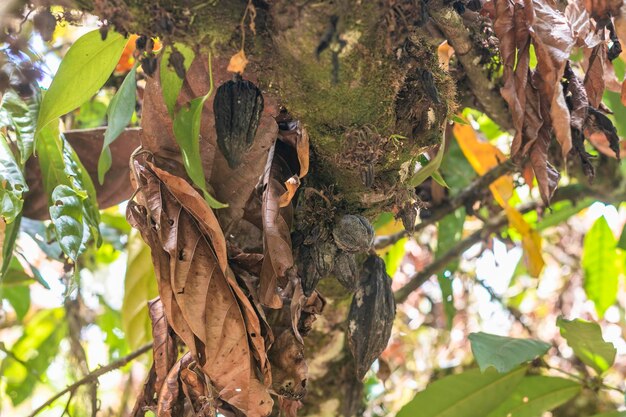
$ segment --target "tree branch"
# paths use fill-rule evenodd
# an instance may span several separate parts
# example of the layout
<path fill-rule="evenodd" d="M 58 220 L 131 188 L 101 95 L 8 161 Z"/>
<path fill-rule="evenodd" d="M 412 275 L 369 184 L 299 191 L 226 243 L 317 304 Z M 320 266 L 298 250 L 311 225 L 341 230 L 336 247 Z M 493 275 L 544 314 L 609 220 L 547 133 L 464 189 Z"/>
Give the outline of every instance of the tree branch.
<path fill-rule="evenodd" d="M 428 10 L 429 14 L 454 49 L 455 53 L 467 76 L 470 88 L 483 111 L 503 129 L 508 130 L 512 128 L 511 117 L 506 103 L 499 93 L 494 87 L 494 83 L 488 78 L 485 70 L 478 63 L 482 59 L 474 47 L 468 30 L 464 24 L 462 17 L 451 6 L 446 6 L 442 0 L 435 0 L 428 3 Z"/>
<path fill-rule="evenodd" d="M 78 388 L 83 385 L 95 382 L 99 377 L 109 372 L 120 368 L 148 351 L 153 347 L 153 343 L 150 343 L 127 355 L 107 365 L 97 369 L 53 396 L 30 414 L 29 417 L 33 417 L 35 416 L 49 406 L 60 397 L 68 393 L 73 393 Z"/>
<path fill-rule="evenodd" d="M 435 223 L 463 206 L 470 206 L 481 197 L 480 191 L 487 189 L 489 185 L 502 176 L 510 173 L 516 170 L 517 164 L 510 159 L 493 168 L 484 175 L 479 177 L 458 193 L 450 200 L 434 209 L 431 216 L 417 224 L 412 232 L 404 230 L 389 236 L 376 237 L 375 248 L 380 249 L 395 243 L 399 240 L 411 233 L 419 232 L 427 226 Z"/>

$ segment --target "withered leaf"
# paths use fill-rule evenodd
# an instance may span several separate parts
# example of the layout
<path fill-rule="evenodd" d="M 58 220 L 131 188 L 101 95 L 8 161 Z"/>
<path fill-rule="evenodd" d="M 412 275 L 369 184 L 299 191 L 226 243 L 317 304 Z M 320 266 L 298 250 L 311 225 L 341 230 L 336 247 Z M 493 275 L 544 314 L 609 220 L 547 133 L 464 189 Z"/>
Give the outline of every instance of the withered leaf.
<path fill-rule="evenodd" d="M 250 416 L 266 416 L 271 411 L 272 401 L 265 388 L 254 376 L 255 356 L 267 365 L 264 343 L 261 337 L 252 344 L 249 339 L 251 332 L 256 332 L 259 325 L 257 316 L 248 313 L 240 307 L 250 303 L 240 292 L 238 286 L 228 278 L 222 267 L 225 263 L 226 250 L 223 236 L 214 216 L 199 194 L 186 182 L 154 167 L 138 167 L 141 190 L 146 206 L 142 208 L 134 204 L 129 204 L 129 220 L 139 229 L 151 248 L 159 285 L 159 290 L 167 318 L 174 330 L 189 348 L 198 364 L 216 389 L 221 399 Z"/>
<path fill-rule="evenodd" d="M 366 261 L 362 272 L 359 287 L 353 298 L 348 317 L 348 344 L 355 361 L 357 378 L 362 380 L 372 364 L 386 347 L 390 337 L 395 313 L 395 303 L 391 286 L 391 278 L 387 275 L 384 261 L 377 256 L 371 254 Z"/>
<path fill-rule="evenodd" d="M 525 111 L 525 91 L 528 75 L 530 56 L 529 52 L 530 44 L 530 38 L 529 27 L 523 5 L 519 2 L 511 2 L 507 0 L 499 0 L 495 2 L 496 8 L 496 18 L 494 24 L 494 30 L 500 41 L 500 51 L 502 58 L 504 71 L 503 73 L 504 85 L 501 89 L 501 93 L 509 106 L 512 115 L 513 123 L 516 132 L 514 138 L 511 149 L 511 156 L 517 155 L 522 146 L 522 139 Z"/>
<path fill-rule="evenodd" d="M 603 43 L 585 51 L 585 55 L 587 55 L 587 67 L 584 80 L 584 85 L 590 105 L 596 108 L 598 107 L 602 100 L 605 88 L 605 63 L 607 59 L 606 56 L 607 51 L 605 43 Z"/>
<path fill-rule="evenodd" d="M 158 395 L 158 405 L 156 415 L 159 417 L 177 417 L 183 413 L 184 405 L 184 401 L 183 392 L 181 391 L 180 376 L 181 369 L 183 369 L 189 365 L 193 360 L 193 356 L 188 352 L 180 358 L 170 370 Z"/>
<path fill-rule="evenodd" d="M 569 93 L 569 99 L 571 110 L 570 112 L 571 116 L 571 127 L 581 131 L 587 118 L 589 103 L 587 95 L 582 83 L 579 78 L 575 75 L 568 62 L 565 67 L 564 76 L 567 81 L 567 93 Z"/>
<path fill-rule="evenodd" d="M 306 389 L 308 374 L 308 367 L 304 357 L 304 346 L 297 338 L 291 329 L 287 328 L 278 334 L 274 343 L 268 353 L 270 361 L 272 362 L 272 384 L 273 390 L 279 395 L 294 400 L 298 400 L 304 397 L 306 393 Z"/>
<path fill-rule="evenodd" d="M 155 391 L 159 393 L 170 370 L 176 361 L 178 354 L 176 343 L 169 325 L 168 325 L 161 299 L 157 297 L 156 299 L 149 301 L 149 313 L 152 325 L 152 333 L 154 341 L 153 353 L 155 373 L 156 371 Z"/>
<path fill-rule="evenodd" d="M 564 15 L 550 3 L 539 0 L 525 0 L 525 7 L 532 8 L 534 14 L 531 35 L 537 58 L 538 87 L 550 104 L 550 116 L 555 135 L 561 147 L 563 156 L 566 157 L 572 147 L 572 138 L 570 128 L 570 115 L 564 98 L 561 80 L 566 62 L 569 58 L 574 42 L 573 36 L 568 22 Z"/>
<path fill-rule="evenodd" d="M 586 137 L 588 137 L 593 145 L 605 154 L 620 159 L 620 147 L 618 134 L 616 129 L 609 118 L 599 111 L 589 106 L 589 115 L 583 128 Z M 606 149 L 607 145 L 609 149 Z"/>
<path fill-rule="evenodd" d="M 286 283 L 285 274 L 294 264 L 290 234 L 293 214 L 292 204 L 280 208 L 280 197 L 287 192 L 284 182 L 295 173 L 299 171 L 296 150 L 287 143 L 281 140 L 277 140 L 271 150 L 268 159 L 263 182 L 264 190 L 262 200 L 262 214 L 264 253 L 264 258 L 261 271 L 259 291 L 259 297 L 262 304 L 272 308 L 279 308 L 283 305 L 278 293 L 279 285 L 283 287 Z"/>

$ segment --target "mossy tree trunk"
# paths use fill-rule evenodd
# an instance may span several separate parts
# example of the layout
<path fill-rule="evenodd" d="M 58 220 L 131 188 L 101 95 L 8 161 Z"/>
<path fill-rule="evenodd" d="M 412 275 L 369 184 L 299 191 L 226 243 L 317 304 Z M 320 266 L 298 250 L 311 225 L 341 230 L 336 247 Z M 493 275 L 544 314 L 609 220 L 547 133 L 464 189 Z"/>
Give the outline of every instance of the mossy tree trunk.
<path fill-rule="evenodd" d="M 94 13 L 118 31 L 159 37 L 166 43 L 183 42 L 205 52 L 209 50 L 218 61 L 225 62 L 243 46 L 250 63 L 243 76 L 257 82 L 267 101 L 284 107 L 308 129 L 311 142 L 311 166 L 304 186 L 322 191 L 331 198 L 333 208 L 328 214 L 362 213 L 371 219 L 382 211 L 398 208 L 414 197 L 414 192 L 404 184 L 419 154 L 441 143 L 445 121 L 455 107 L 455 81 L 439 65 L 437 47 L 441 40 L 420 1 L 303 1 L 277 0 L 268 3 L 224 0 L 162 0 L 157 3 L 145 0 L 78 0 L 79 6 Z M 306 340 L 306 354 L 310 367 L 309 388 L 301 415 L 322 416 L 350 416 L 358 414 L 364 403 L 362 383 L 355 378 L 350 354 L 346 346 L 345 325 L 351 295 L 331 277 L 322 280 L 318 288 L 328 301 L 327 308 Z M 444 7 L 434 0 L 432 7 Z"/>

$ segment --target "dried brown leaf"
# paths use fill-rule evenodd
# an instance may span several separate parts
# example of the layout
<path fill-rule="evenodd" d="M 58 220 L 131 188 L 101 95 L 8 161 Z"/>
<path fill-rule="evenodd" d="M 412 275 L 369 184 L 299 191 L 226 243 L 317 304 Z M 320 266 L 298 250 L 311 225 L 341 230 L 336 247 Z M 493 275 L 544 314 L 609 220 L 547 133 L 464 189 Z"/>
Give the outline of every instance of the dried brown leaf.
<path fill-rule="evenodd" d="M 184 398 L 181 390 L 180 377 L 181 370 L 188 366 L 193 360 L 192 355 L 188 352 L 180 358 L 170 370 L 159 393 L 158 398 L 157 417 L 177 417 L 183 414 L 184 407 Z"/>
<path fill-rule="evenodd" d="M 585 0 L 570 0 L 567 5 L 564 13 L 572 29 L 573 35 L 576 41 L 576 46 L 581 47 L 592 48 L 599 44 L 602 40 L 597 32 L 596 32 L 594 23 L 591 19 L 591 17 L 584 4 Z"/>
<path fill-rule="evenodd" d="M 589 103 L 594 107 L 596 107 L 601 103 L 605 88 L 605 61 L 607 60 L 606 55 L 607 52 L 605 44 L 601 44 L 591 49 L 589 49 L 584 52 L 587 57 L 587 67 L 584 80 L 584 87 L 587 94 Z"/>
<path fill-rule="evenodd" d="M 572 138 L 570 128 L 570 116 L 564 96 L 561 81 L 566 61 L 568 60 L 574 44 L 574 40 L 571 29 L 567 20 L 563 14 L 551 4 L 540 0 L 525 0 L 525 7 L 532 8 L 534 15 L 532 26 L 531 35 L 537 58 L 538 87 L 541 92 L 548 100 L 550 104 L 550 116 L 555 135 L 561 147 L 563 156 L 566 157 L 572 147 Z"/>
<path fill-rule="evenodd" d="M 250 416 L 266 416 L 271 410 L 272 402 L 265 388 L 254 376 L 254 358 L 258 358 L 263 368 L 268 367 L 263 339 L 259 337 L 252 344 L 249 339 L 251 334 L 259 331 L 258 317 L 244 308 L 249 302 L 235 283 L 227 277 L 220 258 L 225 258 L 226 250 L 222 235 L 215 218 L 201 196 L 189 184 L 157 168 L 147 166 L 139 169 L 141 193 L 146 201 L 146 207 L 129 204 L 131 222 L 137 226 L 152 249 L 153 259 L 159 282 L 159 290 L 168 320 L 177 334 L 191 350 L 199 365 L 215 387 L 221 399 Z"/>
<path fill-rule="evenodd" d="M 169 371 L 177 360 L 178 353 L 175 340 L 171 332 L 171 329 L 167 322 L 163 306 L 160 297 L 149 301 L 149 313 L 152 324 L 152 333 L 154 341 L 153 350 L 154 365 L 156 374 L 155 387 L 156 392 L 160 392 L 162 386 L 167 376 Z"/>

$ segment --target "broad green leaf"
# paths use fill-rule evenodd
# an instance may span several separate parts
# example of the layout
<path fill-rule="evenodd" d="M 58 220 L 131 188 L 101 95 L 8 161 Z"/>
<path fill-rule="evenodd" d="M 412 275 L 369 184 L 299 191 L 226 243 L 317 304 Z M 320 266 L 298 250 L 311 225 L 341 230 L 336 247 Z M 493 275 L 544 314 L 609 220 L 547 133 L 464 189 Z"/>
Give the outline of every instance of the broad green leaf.
<path fill-rule="evenodd" d="M 119 136 L 129 124 L 136 105 L 136 69 L 137 65 L 136 63 L 127 75 L 116 93 L 112 99 L 107 110 L 108 122 L 104 135 L 103 147 L 98 162 L 98 182 L 103 185 L 105 175 L 112 165 L 112 155 L 109 147 Z"/>
<path fill-rule="evenodd" d="M 436 174 L 442 162 L 445 151 L 445 147 L 443 142 L 442 142 L 437 153 L 434 158 L 430 161 L 426 165 L 421 167 L 412 177 L 408 179 L 407 184 L 410 187 L 416 187 L 430 177 L 438 174 Z M 448 186 L 442 178 L 444 188 Z"/>
<path fill-rule="evenodd" d="M 584 272 L 584 289 L 588 298 L 594 302 L 597 311 L 600 317 L 602 317 L 607 308 L 614 304 L 617 298 L 619 269 L 617 267 L 617 262 L 618 258 L 616 250 L 616 242 L 612 232 L 604 216 L 598 218 L 591 228 L 585 236 L 582 258 L 582 264 Z"/>
<path fill-rule="evenodd" d="M 209 58 L 209 73 L 211 76 L 211 83 L 209 91 L 205 96 L 194 98 L 187 106 L 180 109 L 174 118 L 173 129 L 177 142 L 181 150 L 184 165 L 187 173 L 195 185 L 202 190 L 205 199 L 211 208 L 223 208 L 228 206 L 220 202 L 210 195 L 207 189 L 200 153 L 199 141 L 200 137 L 200 129 L 202 110 L 204 104 L 213 91 L 213 82 L 211 72 L 211 62 Z"/>
<path fill-rule="evenodd" d="M 463 229 L 465 220 L 465 210 L 462 208 L 438 221 L 437 245 L 435 257 L 440 257 L 444 254 L 462 238 Z M 454 305 L 454 301 L 452 287 L 452 280 L 454 271 L 458 268 L 458 260 L 455 260 L 446 266 L 443 272 L 437 275 L 442 294 L 442 300 L 446 317 L 448 328 L 451 328 L 453 319 L 456 311 Z"/>
<path fill-rule="evenodd" d="M 385 262 L 387 274 L 392 277 L 393 277 L 403 258 L 406 252 L 405 249 L 405 245 L 407 241 L 407 238 L 403 238 L 399 240 L 388 249 L 383 258 Z"/>
<path fill-rule="evenodd" d="M 20 404 L 31 395 L 38 381 L 44 381 L 46 371 L 59 350 L 59 345 L 66 332 L 63 307 L 53 309 L 44 309 L 35 314 L 24 326 L 24 333 L 10 349 L 14 356 L 24 362 L 26 366 L 8 357 L 4 359 L 0 368 L 0 372 L 3 376 L 6 383 L 5 387 L 7 396 L 11 399 L 14 406 Z"/>
<path fill-rule="evenodd" d="M 590 417 L 626 417 L 626 411 L 613 411 L 611 412 L 603 413 L 592 416 Z"/>
<path fill-rule="evenodd" d="M 483 372 L 491 366 L 501 373 L 506 373 L 523 363 L 531 361 L 537 357 L 544 355 L 552 345 L 544 342 L 532 339 L 518 339 L 479 332 L 477 333 L 471 333 L 468 337 L 470 341 L 473 354 L 480 368 Z"/>
<path fill-rule="evenodd" d="M 0 111 L 0 127 L 11 127 L 15 132 L 15 137 L 20 154 L 20 165 L 23 166 L 27 159 L 32 155 L 34 144 L 34 137 L 37 117 L 41 100 L 41 94 L 39 90 L 35 90 L 36 94 L 27 101 L 22 100 L 16 93 L 11 90 L 7 90 L 3 96 Z"/>
<path fill-rule="evenodd" d="M 10 285 L 8 286 L 0 286 L 0 293 L 1 297 L 9 302 L 13 308 L 19 321 L 23 320 L 30 307 L 30 288 L 26 285 Z"/>
<path fill-rule="evenodd" d="M 526 376 L 520 383 L 512 394 L 497 409 L 490 413 L 487 417 L 542 417 L 545 412 L 553 409 L 573 398 L 581 389 L 581 385 L 574 381 L 557 377 L 539 376 Z"/>
<path fill-rule="evenodd" d="M 75 152 L 63 136 L 58 131 L 58 127 L 51 125 L 40 132 L 39 138 L 36 144 L 44 187 L 49 196 L 49 202 L 52 208 L 57 201 L 53 198 L 52 194 L 59 185 L 63 185 L 72 191 L 74 195 L 80 199 L 80 207 L 82 214 L 82 222 L 87 226 L 83 228 L 82 240 L 86 241 L 91 236 L 95 238 L 98 245 L 102 242 L 99 232 L 99 214 L 96 195 L 94 186 L 90 178 Z M 69 257 L 75 256 L 78 252 L 66 253 Z M 61 245 L 64 251 L 69 247 Z M 69 192 L 65 190 L 64 195 L 68 196 Z M 56 235 L 61 235 L 57 230 Z"/>
<path fill-rule="evenodd" d="M 21 168 L 9 146 L 7 137 L 0 133 L 0 215 L 7 224 L 14 222 L 21 212 L 23 204 L 23 195 L 29 190 Z"/>
<path fill-rule="evenodd" d="M 526 368 L 519 368 L 507 374 L 500 374 L 492 370 L 483 373 L 478 369 L 467 371 L 460 374 L 449 376 L 429 384 L 425 390 L 419 393 L 397 413 L 397 417 L 472 417 L 485 416 L 496 408 L 512 394 L 524 376 Z"/>
<path fill-rule="evenodd" d="M 176 102 L 183 84 L 183 80 L 177 75 L 175 70 L 169 66 L 169 58 L 172 52 L 172 47 L 166 47 L 161 58 L 160 65 L 160 79 L 164 100 L 169 113 L 173 118 Z M 183 44 L 177 43 L 173 46 L 184 56 L 184 63 L 182 63 L 187 71 L 195 56 L 195 55 L 192 49 Z"/>
<path fill-rule="evenodd" d="M 102 87 L 113 71 L 122 53 L 127 41 L 122 35 L 110 30 L 107 37 L 103 42 L 99 29 L 87 33 L 74 42 L 64 57 L 52 82 L 42 101 L 37 121 L 36 140 L 39 140 L 39 134 L 48 124 L 52 123 L 59 117 L 77 108 L 92 97 Z"/>
<path fill-rule="evenodd" d="M 568 344 L 573 350 L 575 355 L 584 363 L 596 370 L 600 375 L 613 365 L 615 358 L 616 350 L 613 344 L 604 341 L 600 327 L 597 323 L 585 321 L 580 319 L 569 320 L 559 317 L 557 320 L 557 325 L 560 329 L 560 333 L 566 340 Z"/>
<path fill-rule="evenodd" d="M 136 349 L 152 339 L 151 326 L 148 310 L 148 301 L 152 299 L 158 295 L 157 284 L 150 249 L 143 241 L 137 231 L 133 230 L 129 236 L 128 245 L 128 257 L 125 281 L 125 289 L 121 313 L 122 327 L 131 349 Z"/>
<path fill-rule="evenodd" d="M 49 210 L 52 222 L 55 228 L 57 239 L 65 254 L 71 259 L 76 262 L 79 256 L 85 249 L 83 242 L 89 239 L 89 229 L 85 228 L 82 204 L 82 200 L 75 190 L 65 185 L 60 185 L 53 190 L 52 199 L 53 203 Z"/>

